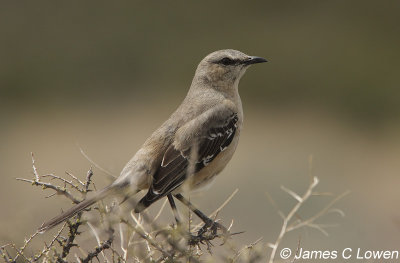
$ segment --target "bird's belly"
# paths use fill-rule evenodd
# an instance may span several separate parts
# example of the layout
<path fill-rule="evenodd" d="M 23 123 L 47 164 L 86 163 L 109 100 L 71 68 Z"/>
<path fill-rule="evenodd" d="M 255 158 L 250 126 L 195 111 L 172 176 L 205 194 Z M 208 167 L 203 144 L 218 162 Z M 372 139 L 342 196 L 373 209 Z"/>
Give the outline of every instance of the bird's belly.
<path fill-rule="evenodd" d="M 215 178 L 226 166 L 231 159 L 235 151 L 238 140 L 237 136 L 232 142 L 230 146 L 224 151 L 217 155 L 214 160 L 198 172 L 190 177 L 182 186 L 183 190 L 190 190 L 188 191 L 198 190 L 206 188 L 211 185 Z"/>

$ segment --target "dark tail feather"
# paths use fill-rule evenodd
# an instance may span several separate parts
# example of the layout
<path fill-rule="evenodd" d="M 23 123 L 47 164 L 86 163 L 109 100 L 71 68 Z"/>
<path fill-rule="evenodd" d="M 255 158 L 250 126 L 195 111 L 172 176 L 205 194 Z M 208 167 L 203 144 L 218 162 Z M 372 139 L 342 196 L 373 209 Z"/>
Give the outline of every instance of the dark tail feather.
<path fill-rule="evenodd" d="M 141 213 L 143 211 L 152 204 L 152 202 L 148 202 L 142 198 L 136 206 L 135 205 L 134 212 L 137 213 Z"/>
<path fill-rule="evenodd" d="M 98 201 L 106 197 L 111 191 L 115 190 L 115 186 L 111 185 L 101 190 L 92 197 L 88 198 L 77 204 L 63 213 L 44 223 L 38 230 L 38 232 L 44 232 L 67 220 L 88 207 L 92 205 Z"/>
<path fill-rule="evenodd" d="M 166 195 L 157 195 L 153 194 L 152 190 L 149 190 L 147 194 L 138 202 L 134 210 L 135 213 L 140 213 L 143 211 L 155 202 L 165 196 Z"/>

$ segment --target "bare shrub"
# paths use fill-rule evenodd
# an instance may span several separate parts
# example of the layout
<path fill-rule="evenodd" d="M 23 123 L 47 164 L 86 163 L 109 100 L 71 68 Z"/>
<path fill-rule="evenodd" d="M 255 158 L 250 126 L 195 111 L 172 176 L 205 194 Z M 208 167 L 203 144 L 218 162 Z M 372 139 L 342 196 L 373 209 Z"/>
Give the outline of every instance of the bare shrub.
<path fill-rule="evenodd" d="M 14 242 L 0 246 L 0 254 L 5 262 L 91 262 L 95 260 L 102 262 L 199 262 L 205 259 L 216 261 L 233 262 L 275 262 L 276 253 L 281 242 L 287 233 L 303 227 L 309 227 L 317 229 L 327 236 L 326 226 L 315 222 L 329 212 L 336 212 L 343 215 L 342 211 L 338 209 L 333 209 L 333 205 L 347 193 L 338 196 L 317 213 L 305 219 L 301 219 L 295 216 L 303 205 L 311 197 L 323 194 L 314 191 L 319 182 L 317 177 L 311 176 L 310 185 L 302 196 L 282 186 L 282 190 L 298 201 L 288 214 L 283 213 L 268 194 L 269 199 L 276 208 L 283 221 L 282 227 L 276 240 L 272 243 L 263 243 L 262 237 L 248 245 L 237 247 L 233 241 L 232 236 L 240 233 L 230 233 L 233 221 L 225 232 L 198 222 L 188 208 L 187 217 L 182 225 L 161 225 L 158 220 L 167 203 L 166 199 L 157 214 L 151 216 L 146 212 L 137 215 L 133 211 L 122 208 L 119 203 L 114 201 L 107 205 L 103 200 L 94 206 L 78 214 L 60 226 L 56 233 L 45 243 L 42 249 L 33 253 L 27 248 L 33 244 L 40 233 L 37 231 L 28 237 L 19 248 Z M 72 174 L 67 172 L 65 178 L 52 174 L 40 175 L 36 167 L 35 160 L 32 153 L 33 179 L 16 178 L 19 180 L 40 187 L 44 190 L 49 189 L 53 191 L 47 198 L 55 196 L 63 196 L 75 204 L 84 200 L 88 192 L 96 189 L 93 180 L 94 173 L 91 167 L 83 180 Z M 209 216 L 216 222 L 219 213 L 223 208 L 234 196 L 239 190 L 235 190 L 228 199 Z M 215 258 L 210 257 L 214 250 L 216 241 L 222 249 Z M 85 219 L 89 211 L 96 220 L 92 221 Z M 85 231 L 90 232 L 90 236 L 81 234 Z M 271 253 L 266 253 L 268 247 L 272 249 Z M 96 245 L 90 245 L 94 240 Z"/>

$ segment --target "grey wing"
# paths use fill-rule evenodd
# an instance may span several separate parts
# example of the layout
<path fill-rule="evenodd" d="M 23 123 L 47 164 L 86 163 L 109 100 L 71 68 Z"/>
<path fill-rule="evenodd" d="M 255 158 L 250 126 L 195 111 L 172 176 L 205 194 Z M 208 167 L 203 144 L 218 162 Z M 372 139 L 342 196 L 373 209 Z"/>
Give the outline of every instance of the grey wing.
<path fill-rule="evenodd" d="M 196 173 L 206 166 L 218 156 L 218 154 L 225 150 L 231 143 L 234 137 L 237 127 L 238 117 L 236 112 L 228 117 L 225 121 L 206 130 L 206 132 L 193 140 L 193 144 L 188 148 L 182 151 L 177 151 L 173 145 L 168 148 L 164 155 L 163 161 L 153 177 L 152 184 L 147 193 L 139 202 L 139 203 L 135 209 L 136 213 L 142 211 L 156 201 L 170 193 L 182 184 L 189 175 L 188 172 L 192 173 Z M 197 153 L 192 154 L 195 149 Z"/>

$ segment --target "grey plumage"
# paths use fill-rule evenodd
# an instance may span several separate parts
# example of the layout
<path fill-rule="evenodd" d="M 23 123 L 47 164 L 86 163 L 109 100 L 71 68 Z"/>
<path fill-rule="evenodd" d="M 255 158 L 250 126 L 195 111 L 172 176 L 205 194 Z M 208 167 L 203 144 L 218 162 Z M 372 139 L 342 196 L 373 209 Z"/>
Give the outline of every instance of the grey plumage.
<path fill-rule="evenodd" d="M 214 52 L 205 57 L 198 66 L 190 88 L 186 97 L 182 103 L 166 122 L 151 135 L 130 161 L 126 165 L 119 176 L 113 184 L 97 193 L 92 197 L 80 203 L 41 226 L 41 232 L 51 228 L 85 209 L 99 200 L 127 188 L 132 192 L 149 189 L 147 193 L 140 201 L 135 209 L 136 213 L 142 211 L 154 202 L 172 192 L 177 193 L 184 186 L 189 189 L 195 189 L 211 181 L 216 175 L 222 171 L 232 157 L 237 145 L 243 121 L 243 113 L 241 100 L 238 91 L 238 83 L 250 64 L 266 62 L 263 58 L 249 56 L 241 52 L 229 49 Z"/>

